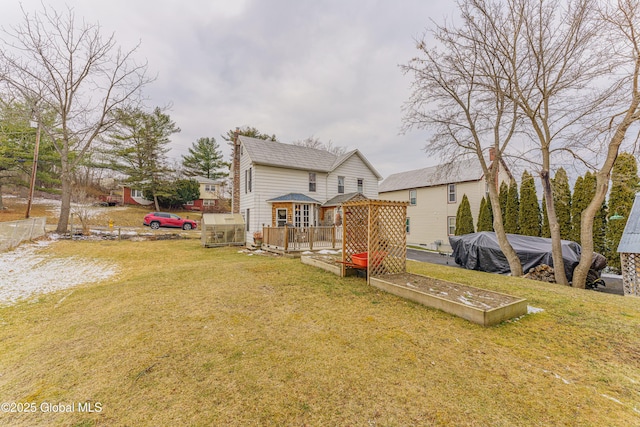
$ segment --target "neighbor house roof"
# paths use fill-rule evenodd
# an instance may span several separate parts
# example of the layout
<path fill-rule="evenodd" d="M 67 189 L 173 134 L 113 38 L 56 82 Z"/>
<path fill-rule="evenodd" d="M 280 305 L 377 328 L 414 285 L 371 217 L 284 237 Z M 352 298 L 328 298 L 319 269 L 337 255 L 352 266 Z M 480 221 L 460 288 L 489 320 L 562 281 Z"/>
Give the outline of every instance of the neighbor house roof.
<path fill-rule="evenodd" d="M 333 206 L 337 206 L 347 201 L 358 200 L 369 200 L 364 194 L 356 192 L 351 192 L 353 193 L 340 194 L 332 198 L 325 202 L 322 206 L 326 207 Z"/>
<path fill-rule="evenodd" d="M 253 163 L 271 166 L 322 172 L 328 173 L 333 171 L 347 160 L 353 156 L 358 156 L 379 180 L 382 178 L 360 151 L 356 149 L 340 156 L 338 156 L 327 151 L 266 140 L 252 138 L 240 135 L 239 138 Z"/>
<path fill-rule="evenodd" d="M 434 186 L 471 181 L 477 181 L 483 178 L 484 174 L 480 162 L 476 159 L 467 159 L 456 162 L 393 174 L 383 181 L 379 187 L 379 193 L 408 189 Z"/>
<path fill-rule="evenodd" d="M 193 176 L 190 178 L 195 180 L 200 184 L 220 184 L 224 182 L 224 179 L 213 179 L 207 178 L 203 176 L 195 175 L 197 176 Z"/>
<path fill-rule="evenodd" d="M 622 253 L 640 253 L 640 194 L 636 194 L 631 210 L 617 249 L 617 252 Z"/>
<path fill-rule="evenodd" d="M 309 203 L 320 204 L 320 202 L 305 195 L 300 193 L 290 193 L 274 198 L 273 198 L 266 201 L 271 203 L 275 202 L 294 202 Z"/>

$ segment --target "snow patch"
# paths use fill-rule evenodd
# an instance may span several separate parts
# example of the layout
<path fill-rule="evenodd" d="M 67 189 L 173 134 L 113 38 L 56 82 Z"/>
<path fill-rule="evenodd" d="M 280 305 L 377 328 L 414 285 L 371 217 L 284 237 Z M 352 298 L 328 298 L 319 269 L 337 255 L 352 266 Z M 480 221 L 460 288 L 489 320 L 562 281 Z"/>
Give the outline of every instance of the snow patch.
<path fill-rule="evenodd" d="M 12 304 L 19 300 L 38 294 L 56 291 L 87 283 L 93 283 L 108 279 L 117 273 L 116 266 L 106 263 L 76 257 L 66 258 L 53 258 L 49 255 L 40 253 L 42 248 L 53 243 L 52 241 L 43 240 L 32 244 L 22 245 L 12 251 L 0 253 L 0 305 Z"/>

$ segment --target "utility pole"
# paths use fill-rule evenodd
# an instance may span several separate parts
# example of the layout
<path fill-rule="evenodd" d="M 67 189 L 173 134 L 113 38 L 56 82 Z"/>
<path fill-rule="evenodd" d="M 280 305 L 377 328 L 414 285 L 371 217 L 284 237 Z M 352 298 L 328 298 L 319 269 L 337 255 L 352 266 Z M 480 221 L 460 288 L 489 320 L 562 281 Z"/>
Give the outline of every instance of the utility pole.
<path fill-rule="evenodd" d="M 29 195 L 27 204 L 27 208 L 25 216 L 27 219 L 30 217 L 30 213 L 34 191 L 37 169 L 38 158 L 39 150 L 40 137 L 41 129 L 40 122 L 38 119 L 36 129 L 36 136 L 34 152 L 32 171 L 30 185 Z"/>

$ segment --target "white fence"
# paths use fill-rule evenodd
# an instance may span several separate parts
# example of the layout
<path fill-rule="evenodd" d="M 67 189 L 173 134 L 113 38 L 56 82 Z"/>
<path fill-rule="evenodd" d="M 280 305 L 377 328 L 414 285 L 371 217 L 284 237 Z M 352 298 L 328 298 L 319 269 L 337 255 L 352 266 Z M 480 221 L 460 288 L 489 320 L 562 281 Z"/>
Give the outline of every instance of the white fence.
<path fill-rule="evenodd" d="M 41 237 L 45 235 L 45 231 L 46 217 L 37 217 L 24 220 L 5 222 L 0 222 L 0 251 L 5 251 L 19 245 L 22 241 L 29 240 Z"/>

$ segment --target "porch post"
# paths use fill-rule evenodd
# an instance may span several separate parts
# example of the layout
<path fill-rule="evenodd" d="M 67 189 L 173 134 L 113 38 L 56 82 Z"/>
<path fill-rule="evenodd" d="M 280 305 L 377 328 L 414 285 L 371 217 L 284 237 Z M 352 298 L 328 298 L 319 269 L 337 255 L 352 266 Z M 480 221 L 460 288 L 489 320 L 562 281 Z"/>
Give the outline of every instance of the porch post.
<path fill-rule="evenodd" d="M 335 223 L 332 227 L 332 249 L 335 249 L 336 239 L 336 227 Z"/>
<path fill-rule="evenodd" d="M 288 249 L 288 227 L 285 223 L 284 230 L 284 251 L 286 252 Z"/>

